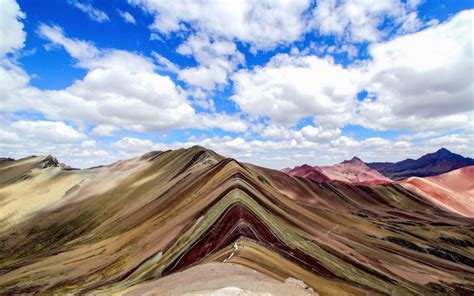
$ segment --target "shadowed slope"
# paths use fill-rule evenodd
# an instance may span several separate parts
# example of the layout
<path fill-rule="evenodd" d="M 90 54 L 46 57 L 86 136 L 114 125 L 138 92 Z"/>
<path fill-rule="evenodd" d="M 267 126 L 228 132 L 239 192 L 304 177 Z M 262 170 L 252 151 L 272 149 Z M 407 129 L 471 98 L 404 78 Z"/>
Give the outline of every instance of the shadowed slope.
<path fill-rule="evenodd" d="M 166 279 L 178 279 L 180 272 L 212 262 L 233 263 L 249 267 L 268 277 L 261 280 L 268 283 L 270 278 L 283 283 L 289 278 L 301 281 L 321 295 L 365 294 L 369 291 L 374 294 L 405 295 L 473 291 L 473 249 L 454 242 L 472 243 L 473 220 L 445 212 L 434 204 L 396 184 L 372 187 L 319 183 L 225 158 L 201 147 L 148 154 L 142 157 L 91 170 L 68 171 L 68 175 L 94 174 L 93 178 L 83 181 L 77 189 L 51 206 L 35 211 L 20 221 L 6 223 L 0 235 L 0 293 L 21 293 L 43 291 L 50 293 L 121 293 L 143 288 L 156 282 L 156 287 L 166 286 Z M 22 198 L 9 187 L 21 185 L 29 180 L 11 182 L 0 190 L 7 190 L 9 203 L 1 203 L 0 208 Z M 53 177 L 41 186 L 60 181 Z"/>
<path fill-rule="evenodd" d="M 403 179 L 415 176 L 420 177 L 434 176 L 448 172 L 462 167 L 474 165 L 474 159 L 466 157 L 453 153 L 446 149 L 443 148 L 433 153 L 427 154 L 415 160 L 413 159 L 407 159 L 396 163 L 384 162 L 380 162 L 368 163 L 367 165 L 373 169 L 394 180 L 403 180 Z"/>

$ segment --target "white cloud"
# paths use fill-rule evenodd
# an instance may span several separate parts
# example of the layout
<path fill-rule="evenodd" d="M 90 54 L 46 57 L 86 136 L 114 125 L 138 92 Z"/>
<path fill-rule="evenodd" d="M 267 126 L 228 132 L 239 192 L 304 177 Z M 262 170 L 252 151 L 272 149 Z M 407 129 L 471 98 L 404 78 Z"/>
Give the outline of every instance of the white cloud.
<path fill-rule="evenodd" d="M 0 95 L 3 99 L 0 99 L 0 106 L 4 109 L 7 100 L 7 96 L 13 93 L 18 89 L 20 89 L 25 86 L 29 83 L 30 79 L 29 75 L 20 67 L 16 63 L 12 62 L 7 59 L 0 59 Z"/>
<path fill-rule="evenodd" d="M 126 23 L 136 24 L 136 21 L 133 15 L 126 11 L 118 10 L 117 11 L 122 18 Z"/>
<path fill-rule="evenodd" d="M 223 130 L 240 133 L 245 132 L 249 128 L 249 124 L 244 120 L 240 118 L 237 114 L 233 115 L 229 115 L 224 113 L 201 113 L 196 115 L 195 119 L 194 128 L 206 129 L 219 128 Z"/>
<path fill-rule="evenodd" d="M 339 129 L 334 129 L 332 130 L 328 129 L 326 130 L 319 126 L 318 127 L 314 127 L 310 125 L 307 125 L 301 129 L 301 132 L 304 138 L 311 141 L 315 142 L 326 141 L 331 140 L 337 138 L 341 135 L 341 130 Z"/>
<path fill-rule="evenodd" d="M 8 90 L 2 103 L 3 107 L 8 111 L 29 110 L 41 112 L 49 118 L 60 120 L 67 119 L 82 124 L 108 125 L 128 130 L 140 131 L 161 130 L 172 128 L 202 128 L 206 129 L 227 127 L 233 131 L 237 130 L 241 131 L 243 126 L 242 120 L 234 116 L 230 117 L 223 114 L 197 114 L 186 97 L 186 93 L 172 81 L 170 77 L 157 74 L 155 64 L 148 58 L 141 55 L 121 50 L 109 49 L 99 49 L 89 42 L 68 38 L 60 27 L 41 24 L 38 32 L 53 44 L 63 46 L 66 51 L 78 61 L 78 66 L 88 70 L 83 80 L 77 80 L 64 90 L 40 90 L 28 85 L 28 75 L 14 67 L 10 72 L 2 70 L 0 78 L 14 80 L 13 86 Z M 234 124 L 224 123 L 222 118 L 229 120 L 237 120 Z"/>
<path fill-rule="evenodd" d="M 336 127 L 343 126 L 346 122 L 346 114 L 350 114 L 354 111 L 356 104 L 355 96 L 359 89 L 361 73 L 355 69 L 348 69 L 336 64 L 329 58 L 319 58 L 315 56 L 292 56 L 285 54 L 279 54 L 263 67 L 257 67 L 253 70 L 241 70 L 232 76 L 234 83 L 234 94 L 231 98 L 245 112 L 254 116 L 269 116 L 274 122 L 286 124 L 294 124 L 301 118 L 314 115 L 314 119 L 319 125 Z"/>
<path fill-rule="evenodd" d="M 94 140 L 86 140 L 81 143 L 81 147 L 89 148 L 93 148 L 97 147 L 97 142 Z"/>
<path fill-rule="evenodd" d="M 74 167 L 81 167 L 94 166 L 99 163 L 104 164 L 110 163 L 118 158 L 109 151 L 100 148 L 100 145 L 94 140 L 89 139 L 84 133 L 71 126 L 59 121 L 33 120 L 24 120 L 10 121 L 2 120 L 0 127 L 0 156 L 5 157 L 11 157 L 15 159 L 33 155 L 52 155 L 58 158 L 58 160 Z"/>
<path fill-rule="evenodd" d="M 282 44 L 289 44 L 300 39 L 304 33 L 317 29 L 323 34 L 334 34 L 355 41 L 376 41 L 386 34 L 378 28 L 387 19 L 396 26 L 401 26 L 400 32 L 408 33 L 418 29 L 422 25 L 414 11 L 418 3 L 414 1 L 407 3 L 397 0 L 370 1 L 366 0 L 353 0 L 349 1 L 323 0 L 318 1 L 316 7 L 311 11 L 311 0 L 295 1 L 252 1 L 243 0 L 230 3 L 226 1 L 199 2 L 193 1 L 180 1 L 171 3 L 155 0 L 128 0 L 132 4 L 140 7 L 145 11 L 154 15 L 154 22 L 150 27 L 153 32 L 149 39 L 161 39 L 160 34 L 165 38 L 171 33 L 177 33 L 188 38 L 177 50 L 178 54 L 193 55 L 199 66 L 182 69 L 177 76 L 189 85 L 211 91 L 217 87 L 226 84 L 229 76 L 236 70 L 238 65 L 244 62 L 243 56 L 236 48 L 234 41 L 250 44 L 250 51 L 270 49 Z M 357 55 L 357 50 L 352 44 L 343 44 L 336 50 L 347 53 L 350 60 Z"/>
<path fill-rule="evenodd" d="M 186 1 L 133 0 L 128 1 L 153 14 L 155 18 L 151 28 L 157 32 L 164 34 L 185 30 L 188 26 L 192 26 L 193 30 L 202 32 L 211 37 L 222 37 L 230 40 L 237 39 L 249 44 L 258 49 L 273 47 L 279 44 L 298 40 L 306 29 L 306 17 L 304 13 L 309 7 L 311 1 L 244 1 L 205 1 L 199 2 L 190 0 Z"/>
<path fill-rule="evenodd" d="M 335 64 L 330 58 L 321 58 L 310 55 L 295 55 L 278 54 L 265 65 L 251 70 L 240 70 L 232 76 L 234 83 L 234 95 L 230 98 L 237 103 L 241 110 L 255 117 L 269 117 L 273 122 L 283 124 L 294 124 L 301 118 L 312 117 L 317 124 L 326 128 L 334 128 L 341 127 L 349 123 L 361 125 L 368 128 L 383 130 L 391 129 L 396 130 L 453 129 L 466 126 L 474 120 L 472 95 L 474 91 L 474 82 L 471 78 L 474 71 L 472 28 L 473 11 L 464 11 L 442 24 L 436 25 L 418 32 L 396 37 L 390 41 L 372 44 L 368 49 L 372 60 L 347 67 Z M 357 102 L 356 95 L 363 90 L 368 91 L 369 96 L 361 102 Z"/>
<path fill-rule="evenodd" d="M 382 129 L 429 129 L 462 127 L 473 121 L 473 105 L 474 82 L 472 75 L 474 71 L 472 21 L 474 17 L 474 10 L 461 12 L 446 22 L 415 33 L 398 37 L 390 41 L 371 45 L 369 51 L 374 60 L 367 66 L 370 78 L 366 81 L 366 89 L 375 96 L 376 100 L 367 100 L 360 104 L 361 123 L 367 127 Z"/>
<path fill-rule="evenodd" d="M 155 146 L 155 144 L 151 141 L 147 139 L 140 139 L 129 137 L 124 137 L 118 141 L 112 144 L 114 145 L 112 146 L 120 150 L 125 153 L 145 153 L 154 150 Z"/>
<path fill-rule="evenodd" d="M 474 143 L 474 139 L 473 135 L 457 134 L 451 134 L 447 135 L 431 139 L 428 140 L 428 143 L 436 145 L 443 147 L 447 145 L 458 144 L 462 144 L 468 146 L 472 145 Z"/>
<path fill-rule="evenodd" d="M 34 140 L 42 139 L 46 139 L 51 142 L 61 143 L 65 143 L 76 142 L 85 139 L 86 135 L 76 130 L 63 122 L 47 121 L 31 121 L 21 120 L 13 122 L 10 126 L 11 130 L 17 134 L 17 135 L 21 135 L 22 138 L 26 138 Z"/>
<path fill-rule="evenodd" d="M 190 147 L 194 145 L 200 145 L 213 150 L 224 156 L 235 158 L 240 161 L 247 162 L 267 167 L 279 169 L 307 163 L 313 165 L 331 165 L 356 156 L 367 162 L 378 161 L 399 161 L 407 157 L 416 158 L 439 149 L 440 140 L 435 140 L 436 143 L 426 142 L 419 145 L 414 145 L 407 141 L 393 141 L 377 137 L 368 138 L 361 140 L 356 140 L 350 137 L 342 136 L 325 143 L 317 143 L 312 141 L 291 139 L 285 140 L 249 140 L 240 136 L 234 137 L 225 136 L 217 137 L 193 138 L 186 142 L 155 143 L 147 139 L 140 139 L 128 137 L 122 139 L 112 144 L 125 157 L 137 156 L 152 150 L 164 150 Z M 466 154 L 473 153 L 472 148 L 466 146 L 466 140 L 458 139 L 456 143 L 446 144 L 448 148 L 457 153 Z M 467 135 L 455 135 L 450 137 L 463 138 Z"/>
<path fill-rule="evenodd" d="M 224 40 L 212 40 L 206 35 L 201 34 L 191 36 L 182 44 L 177 48 L 177 52 L 184 55 L 193 56 L 199 66 L 186 68 L 179 71 L 178 74 L 179 79 L 184 81 L 190 85 L 202 88 L 206 90 L 212 90 L 219 85 L 226 84 L 228 75 L 234 71 L 238 65 L 244 63 L 244 57 L 242 53 L 238 51 L 236 45 L 232 42 Z"/>
<path fill-rule="evenodd" d="M 43 24 L 40 24 L 38 28 L 38 34 L 42 37 L 49 41 L 53 44 L 63 46 L 66 51 L 74 58 L 80 61 L 91 59 L 97 57 L 100 53 L 98 49 L 90 42 L 80 40 L 66 37 L 61 27 L 55 25 L 51 26 Z"/>
<path fill-rule="evenodd" d="M 419 30 L 423 25 L 424 24 L 420 21 L 416 12 L 411 12 L 406 16 L 404 21 L 400 28 L 398 29 L 399 34 L 403 34 L 415 32 Z"/>
<path fill-rule="evenodd" d="M 387 34 L 390 28 L 380 29 L 384 21 L 389 27 L 391 22 L 395 26 L 402 24 L 404 31 L 417 29 L 414 27 L 420 23 L 415 13 L 410 15 L 410 11 L 414 9 L 419 4 L 414 1 L 407 3 L 397 0 L 344 0 L 340 1 L 332 0 L 318 0 L 315 8 L 313 12 L 313 25 L 323 34 L 333 34 L 343 39 L 358 42 L 368 41 L 371 42 L 378 41 Z"/>
<path fill-rule="evenodd" d="M 158 64 L 162 66 L 164 70 L 174 73 L 178 73 L 180 70 L 179 66 L 176 64 L 170 61 L 170 60 L 154 51 L 152 51 L 151 55 L 154 57 Z"/>
<path fill-rule="evenodd" d="M 287 44 L 299 39 L 308 28 L 307 23 L 310 14 L 304 14 L 310 5 L 310 0 L 294 1 L 285 0 L 281 1 L 224 1 L 220 0 L 208 2 L 182 1 L 167 2 L 150 0 L 129 0 L 129 3 L 133 4 L 154 15 L 154 22 L 150 27 L 153 31 L 149 39 L 161 40 L 160 34 L 166 38 L 170 33 L 179 33 L 186 37 L 185 42 L 178 47 L 177 52 L 184 55 L 193 56 L 198 65 L 182 69 L 178 73 L 178 78 L 192 87 L 199 88 L 207 92 L 211 92 L 217 88 L 227 84 L 229 75 L 235 71 L 239 65 L 244 63 L 244 55 L 238 51 L 234 42 L 238 40 L 251 45 L 251 51 L 273 48 L 281 44 Z"/>
<path fill-rule="evenodd" d="M 226 83 L 227 79 L 227 74 L 225 70 L 219 67 L 211 66 L 213 67 L 207 67 L 199 66 L 197 67 L 187 68 L 180 71 L 179 74 L 179 79 L 184 81 L 188 84 L 210 90 L 214 89 L 217 84 L 222 84 Z"/>
<path fill-rule="evenodd" d="M 163 41 L 163 39 L 159 34 L 155 33 L 151 33 L 149 39 L 149 40 L 153 41 L 154 40 Z"/>
<path fill-rule="evenodd" d="M 442 133 L 438 130 L 439 131 L 429 130 L 425 130 L 421 131 L 404 135 L 400 136 L 399 139 L 402 140 L 410 141 L 411 140 L 422 139 L 431 138 L 437 136 L 438 136 Z"/>
<path fill-rule="evenodd" d="M 99 125 L 95 127 L 94 127 L 92 131 L 93 136 L 94 135 L 103 136 L 111 136 L 115 134 L 115 133 L 120 129 L 116 127 L 111 125 Z"/>
<path fill-rule="evenodd" d="M 106 22 L 110 20 L 107 14 L 104 12 L 96 8 L 89 4 L 80 3 L 78 0 L 68 0 L 68 3 L 77 8 L 87 15 L 90 19 L 100 23 Z"/>
<path fill-rule="evenodd" d="M 17 143 L 21 141 L 20 137 L 14 132 L 4 130 L 0 130 L 0 142 L 5 144 L 6 143 Z"/>
<path fill-rule="evenodd" d="M 26 34 L 23 30 L 23 23 L 20 21 L 25 18 L 25 14 L 21 11 L 19 5 L 13 0 L 0 0 L 0 8 L 1 6 L 0 15 L 0 59 L 6 54 L 13 51 L 17 50 L 23 47 L 26 36 Z"/>
<path fill-rule="evenodd" d="M 203 145 L 224 155 L 275 168 L 310 162 L 314 164 L 331 164 L 356 155 L 367 161 L 394 160 L 419 156 L 443 146 L 462 154 L 472 154 L 473 133 L 469 129 L 474 120 L 472 99 L 473 85 L 472 11 L 461 13 L 441 24 L 431 23 L 425 30 L 415 11 L 418 1 L 409 1 L 401 5 L 399 1 L 338 1 L 324 24 L 315 22 L 322 33 L 351 38 L 351 42 L 374 41 L 369 47 L 370 60 L 347 66 L 338 65 L 327 55 L 346 52 L 349 58 L 356 57 L 358 49 L 353 44 L 343 43 L 333 47 L 315 45 L 319 57 L 310 55 L 311 50 L 291 50 L 291 54 L 277 54 L 265 65 L 233 72 L 245 66 L 245 58 L 235 44 L 251 50 L 263 50 L 298 40 L 306 32 L 313 30 L 307 2 L 274 2 L 242 1 L 238 7 L 222 2 L 165 3 L 158 1 L 131 1 L 154 14 L 153 36 L 166 40 L 167 34 L 177 32 L 185 41 L 177 48 L 177 53 L 195 58 L 196 66 L 183 68 L 156 52 L 150 57 L 122 50 L 97 48 L 92 42 L 67 37 L 61 27 L 40 24 L 37 33 L 49 42 L 48 49 L 64 48 L 86 74 L 66 88 L 59 90 L 41 90 L 30 85 L 30 77 L 13 58 L 0 59 L 0 105 L 4 113 L 26 110 L 41 113 L 49 120 L 16 120 L 2 123 L 0 134 L 0 154 L 14 158 L 31 154 L 52 154 L 74 165 L 83 167 L 89 164 L 108 163 L 115 159 L 157 150 Z M 142 139 L 126 137 L 110 146 L 91 136 L 109 136 L 128 130 L 140 132 L 188 128 L 206 130 L 221 129 L 238 133 L 236 137 L 190 137 L 187 142 L 155 143 L 142 134 Z M 10 53 L 16 54 L 23 46 L 26 35 L 21 21 L 24 16 L 15 2 L 2 2 L 0 34 L 3 42 L 0 46 L 0 56 Z M 401 129 L 420 131 L 395 140 L 373 137 L 357 140 L 342 133 L 341 128 L 348 124 L 357 124 L 378 130 Z M 215 112 L 212 91 L 226 86 L 229 76 L 234 82 L 234 93 L 231 98 L 243 113 L 228 114 Z M 388 17 L 402 36 L 380 42 L 387 32 L 377 26 Z M 184 90 L 161 71 L 172 73 L 190 86 Z M 357 92 L 366 89 L 369 97 L 361 103 L 356 98 Z M 296 127 L 298 120 L 310 117 L 314 123 Z M 197 112 L 192 106 L 210 109 L 213 113 Z M 94 7 L 73 0 L 87 10 Z M 319 1 L 319 5 L 332 5 L 330 1 Z M 247 119 L 262 119 L 252 125 Z M 184 10 L 186 4 L 195 9 Z M 224 9 L 219 16 L 213 12 Z M 89 137 L 82 131 L 90 131 Z"/>
<path fill-rule="evenodd" d="M 259 131 L 260 136 L 266 139 L 277 140 L 285 140 L 294 139 L 301 140 L 302 136 L 301 133 L 299 133 L 284 126 L 274 125 L 268 125 Z"/>
<path fill-rule="evenodd" d="M 320 126 L 307 125 L 298 130 L 279 125 L 271 125 L 271 124 L 257 130 L 261 136 L 265 139 L 278 140 L 294 140 L 299 143 L 304 141 L 316 143 L 324 143 L 333 140 L 338 139 L 341 135 L 341 130 L 337 128 L 335 129 L 328 128 L 324 128 Z"/>

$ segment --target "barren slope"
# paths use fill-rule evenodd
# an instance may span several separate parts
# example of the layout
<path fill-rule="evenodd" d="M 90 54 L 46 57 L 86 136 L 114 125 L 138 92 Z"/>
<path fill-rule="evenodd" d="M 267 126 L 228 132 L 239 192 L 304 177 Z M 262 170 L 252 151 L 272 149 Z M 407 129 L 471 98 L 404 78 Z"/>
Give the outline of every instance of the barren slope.
<path fill-rule="evenodd" d="M 474 166 L 470 166 L 459 169 L 437 176 L 421 178 L 417 177 L 413 177 L 403 181 L 401 184 L 405 187 L 418 193 L 442 207 L 450 211 L 469 217 L 474 218 Z"/>
<path fill-rule="evenodd" d="M 325 166 L 321 167 L 322 172 L 330 179 L 352 184 L 367 185 L 371 186 L 375 185 L 391 183 L 393 181 L 388 178 L 384 176 L 377 171 L 370 168 L 363 162 L 359 158 L 355 157 L 350 160 L 347 160 L 335 165 L 331 166 Z"/>
<path fill-rule="evenodd" d="M 129 293 L 142 294 L 149 291 L 163 296 L 174 288 L 178 293 L 230 291 L 260 292 L 262 287 L 281 287 L 282 291 L 292 285 L 300 286 L 294 290 L 306 295 L 312 290 L 320 295 L 360 295 L 373 294 L 408 295 L 442 293 L 474 293 L 473 220 L 445 211 L 438 206 L 397 184 L 370 187 L 341 184 L 320 183 L 225 158 L 201 147 L 197 147 L 148 154 L 141 157 L 90 170 L 72 171 L 58 170 L 54 165 L 44 168 L 42 158 L 27 163 L 23 160 L 0 165 L 0 213 L 4 207 L 21 210 L 25 205 L 29 212 L 16 220 L 4 215 L 0 235 L 0 294 L 45 292 L 49 294 L 86 293 L 107 295 Z M 45 188 L 51 193 L 45 206 L 29 208 L 26 204 L 38 197 Z M 218 268 L 226 277 L 221 281 L 206 278 L 203 273 L 209 268 Z M 251 283 L 235 279 L 250 278 L 250 269 L 258 272 Z M 190 290 L 178 290 L 177 281 L 188 282 Z M 61 186 L 63 179 L 68 185 Z"/>

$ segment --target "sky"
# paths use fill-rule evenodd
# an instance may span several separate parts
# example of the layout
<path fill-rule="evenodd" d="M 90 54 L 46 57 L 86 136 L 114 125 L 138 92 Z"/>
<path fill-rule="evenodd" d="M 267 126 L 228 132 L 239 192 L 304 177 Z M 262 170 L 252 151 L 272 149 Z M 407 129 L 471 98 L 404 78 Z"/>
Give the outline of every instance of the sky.
<path fill-rule="evenodd" d="M 348 0 L 236 1 L 78 0 L 22 1 L 0 0 L 0 156 L 18 158 L 33 155 L 52 155 L 68 165 L 81 168 L 110 163 L 140 155 L 152 150 L 165 150 L 201 145 L 228 157 L 272 168 L 292 167 L 299 164 L 328 165 L 357 156 L 366 161 L 397 161 L 407 158 L 415 158 L 443 147 L 465 156 L 474 157 L 474 115 L 473 2 L 468 0 L 431 1 L 415 0 Z"/>

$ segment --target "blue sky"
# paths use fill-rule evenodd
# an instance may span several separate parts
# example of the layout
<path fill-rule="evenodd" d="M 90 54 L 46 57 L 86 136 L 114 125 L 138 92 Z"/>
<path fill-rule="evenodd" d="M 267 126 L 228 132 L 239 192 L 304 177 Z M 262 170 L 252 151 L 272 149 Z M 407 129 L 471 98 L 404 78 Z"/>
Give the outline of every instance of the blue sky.
<path fill-rule="evenodd" d="M 0 154 L 16 158 L 34 154 L 53 154 L 66 163 L 79 167 L 105 164 L 154 150 L 174 149 L 199 144 L 240 160 L 276 168 L 301 164 L 332 164 L 356 155 L 367 161 L 396 160 L 413 157 L 445 147 L 461 154 L 473 156 L 473 37 L 471 1 L 324 0 L 318 1 L 211 1 L 204 3 L 193 1 L 170 2 L 146 0 L 112 1 L 24 1 L 2 0 L 0 63 L 1 127 Z"/>

